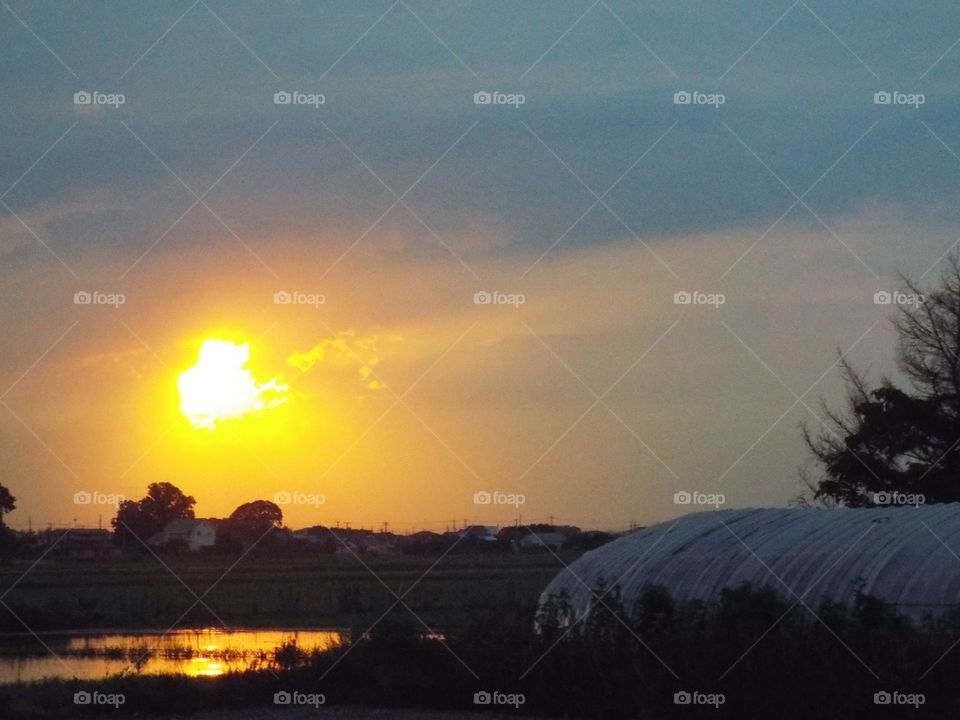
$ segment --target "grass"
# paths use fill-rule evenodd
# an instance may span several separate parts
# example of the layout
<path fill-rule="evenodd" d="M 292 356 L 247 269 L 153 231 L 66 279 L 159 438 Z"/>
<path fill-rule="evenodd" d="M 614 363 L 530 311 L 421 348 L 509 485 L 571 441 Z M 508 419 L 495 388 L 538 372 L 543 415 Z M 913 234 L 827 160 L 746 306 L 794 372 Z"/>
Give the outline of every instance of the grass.
<path fill-rule="evenodd" d="M 351 644 L 324 652 L 302 653 L 287 645 L 267 671 L 239 673 L 218 678 L 126 677 L 95 683 L 99 692 L 124 694 L 124 707 L 101 713 L 112 717 L 135 716 L 178 717 L 207 711 L 239 712 L 245 708 L 275 709 L 272 695 L 280 690 L 325 694 L 327 709 L 364 705 L 386 708 L 426 708 L 454 714 L 477 710 L 473 695 L 481 690 L 524 695 L 520 708 L 491 708 L 505 712 L 546 717 L 671 719 L 695 717 L 730 718 L 775 717 L 790 720 L 817 718 L 902 717 L 955 718 L 960 707 L 960 690 L 954 680 L 960 672 L 960 651 L 943 654 L 960 634 L 960 616 L 953 614 L 917 628 L 868 597 L 858 597 L 850 608 L 822 603 L 814 607 L 829 630 L 801 607 L 794 607 L 769 589 L 744 588 L 724 593 L 717 603 L 676 606 L 664 592 L 653 587 L 633 608 L 624 608 L 614 591 L 572 632 L 564 632 L 569 607 L 561 596 L 540 618 L 542 633 L 534 631 L 533 617 L 520 607 L 504 607 L 476 616 L 470 625 L 447 636 L 445 643 L 423 638 L 419 627 L 403 613 L 392 612 L 370 636 L 355 635 Z M 91 683 L 66 681 L 0 689 L 0 716 L 7 718 L 76 718 L 91 714 L 71 704 L 74 691 L 92 689 Z M 880 707 L 874 704 L 875 692 L 923 693 L 922 709 Z M 718 708 L 675 705 L 675 692 L 721 693 L 725 700 Z"/>
<path fill-rule="evenodd" d="M 0 632 L 25 632 L 21 619 L 33 631 L 128 628 L 165 630 L 179 620 L 179 626 L 220 626 L 219 618 L 230 627 L 353 627 L 371 624 L 396 600 L 391 591 L 404 596 L 404 602 L 432 628 L 444 630 L 464 627 L 478 612 L 505 605 L 535 606 L 541 590 L 563 565 L 550 554 L 522 555 L 449 555 L 431 569 L 434 559 L 404 556 L 365 559 L 366 566 L 352 556 L 322 556 L 304 559 L 247 556 L 231 569 L 236 557 L 195 556 L 163 558 L 169 569 L 152 556 L 131 560 L 61 562 L 36 567 L 18 581 L 25 569 L 8 567 L 0 571 L 0 587 L 15 585 L 3 600 L 13 612 L 0 611 Z M 196 601 L 186 584 L 217 616 L 198 603 L 186 616 L 182 615 Z M 564 561 L 571 562 L 575 556 L 566 555 Z"/>

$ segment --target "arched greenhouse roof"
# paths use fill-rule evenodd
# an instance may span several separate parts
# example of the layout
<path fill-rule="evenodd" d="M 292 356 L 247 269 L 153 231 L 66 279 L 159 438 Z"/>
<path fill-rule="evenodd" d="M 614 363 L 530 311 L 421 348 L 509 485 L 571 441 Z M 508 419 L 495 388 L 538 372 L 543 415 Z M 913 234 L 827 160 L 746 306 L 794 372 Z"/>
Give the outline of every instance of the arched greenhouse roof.
<path fill-rule="evenodd" d="M 547 585 L 540 602 L 565 590 L 578 618 L 588 611 L 594 598 L 592 590 L 600 586 L 619 586 L 624 606 L 629 610 L 647 586 L 663 586 L 677 602 L 718 600 L 722 591 L 746 584 L 771 587 L 793 603 L 799 597 L 811 607 L 826 599 L 847 605 L 859 590 L 892 605 L 905 614 L 918 617 L 960 605 L 960 503 L 912 507 L 817 509 L 747 509 L 696 513 L 636 531 L 584 555 L 560 573 Z"/>

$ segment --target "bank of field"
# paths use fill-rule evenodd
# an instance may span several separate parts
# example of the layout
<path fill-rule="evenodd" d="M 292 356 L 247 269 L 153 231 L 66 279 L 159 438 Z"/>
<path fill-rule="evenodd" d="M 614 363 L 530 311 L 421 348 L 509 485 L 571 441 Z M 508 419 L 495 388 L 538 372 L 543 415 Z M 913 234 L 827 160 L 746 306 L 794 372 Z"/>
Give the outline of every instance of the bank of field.
<path fill-rule="evenodd" d="M 29 566 L 4 567 L 0 573 L 0 587 L 12 587 L 3 601 L 13 612 L 0 613 L 0 631 L 23 632 L 25 623 L 33 631 L 72 629 L 121 628 L 167 628 L 176 623 L 182 626 L 219 625 L 254 627 L 323 627 L 362 628 L 376 621 L 396 600 L 395 594 L 432 628 L 451 631 L 464 626 L 479 613 L 505 607 L 533 609 L 546 583 L 576 555 L 562 554 L 560 560 L 548 553 L 533 555 L 450 555 L 441 559 L 404 556 L 361 560 L 350 556 L 325 556 L 310 558 L 243 557 L 173 557 L 104 561 L 62 561 Z"/>

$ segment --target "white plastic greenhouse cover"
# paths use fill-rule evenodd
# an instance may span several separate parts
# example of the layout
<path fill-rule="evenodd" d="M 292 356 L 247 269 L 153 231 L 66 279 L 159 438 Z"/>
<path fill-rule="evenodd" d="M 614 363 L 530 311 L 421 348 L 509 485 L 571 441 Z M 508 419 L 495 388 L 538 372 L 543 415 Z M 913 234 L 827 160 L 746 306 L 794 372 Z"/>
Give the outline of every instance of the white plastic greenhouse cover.
<path fill-rule="evenodd" d="M 624 607 L 630 610 L 644 588 L 651 585 L 665 586 L 676 602 L 719 600 L 720 591 L 747 583 L 777 589 L 791 604 L 799 598 L 814 609 L 823 599 L 848 604 L 861 584 L 863 592 L 896 606 L 900 612 L 917 618 L 941 612 L 960 603 L 960 502 L 917 507 L 818 509 L 748 509 L 695 513 L 631 533 L 584 555 L 559 574 L 546 587 L 540 602 L 566 589 L 577 618 L 589 610 L 597 584 L 619 585 Z"/>

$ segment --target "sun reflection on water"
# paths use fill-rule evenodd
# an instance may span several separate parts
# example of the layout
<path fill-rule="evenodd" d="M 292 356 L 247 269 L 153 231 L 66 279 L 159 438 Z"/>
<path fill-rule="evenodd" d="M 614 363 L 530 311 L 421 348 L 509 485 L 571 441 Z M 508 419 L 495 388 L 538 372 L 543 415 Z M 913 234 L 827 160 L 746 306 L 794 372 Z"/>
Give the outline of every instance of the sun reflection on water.
<path fill-rule="evenodd" d="M 226 672 L 226 668 L 222 662 L 206 657 L 196 657 L 191 659 L 188 665 L 184 670 L 184 674 L 189 677 L 216 677 L 222 675 Z"/>
<path fill-rule="evenodd" d="M 22 653 L 17 644 L 0 653 L 0 685 L 11 682 L 75 676 L 84 679 L 97 679 L 130 672 L 148 675 L 180 675 L 190 677 L 216 677 L 230 673 L 265 667 L 272 663 L 277 649 L 292 643 L 302 652 L 331 649 L 343 641 L 343 631 L 327 630 L 245 629 L 229 631 L 214 628 L 180 629 L 165 633 L 87 633 L 71 635 L 46 635 L 45 643 L 55 649 L 58 658 L 67 657 L 71 675 L 55 657 L 26 651 L 34 648 L 34 644 L 27 645 Z"/>

